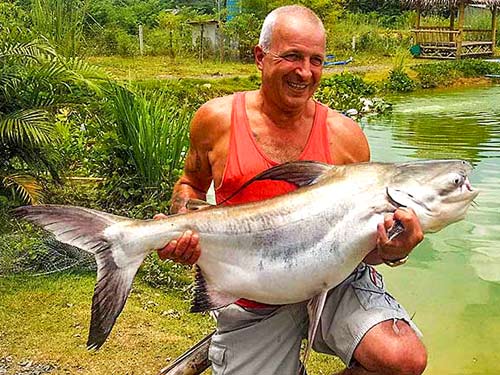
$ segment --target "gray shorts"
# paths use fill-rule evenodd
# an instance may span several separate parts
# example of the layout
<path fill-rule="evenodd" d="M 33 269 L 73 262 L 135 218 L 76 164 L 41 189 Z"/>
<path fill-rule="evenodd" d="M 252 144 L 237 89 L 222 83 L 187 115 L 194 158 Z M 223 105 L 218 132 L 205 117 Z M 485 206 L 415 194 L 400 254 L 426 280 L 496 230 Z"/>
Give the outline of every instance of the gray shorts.
<path fill-rule="evenodd" d="M 266 308 L 246 309 L 234 304 L 221 309 L 217 313 L 217 333 L 213 336 L 208 358 L 212 361 L 212 374 L 217 375 L 289 375 L 298 373 L 300 348 L 302 339 L 307 337 L 308 325 L 307 302 Z M 363 337 L 370 328 L 383 321 L 400 319 L 410 324 L 417 334 L 422 335 L 404 309 L 385 289 L 382 277 L 373 267 L 361 264 L 344 282 L 330 291 L 320 322 L 318 332 L 313 343 L 314 350 L 338 356 L 347 366 L 351 364 L 353 352 Z"/>

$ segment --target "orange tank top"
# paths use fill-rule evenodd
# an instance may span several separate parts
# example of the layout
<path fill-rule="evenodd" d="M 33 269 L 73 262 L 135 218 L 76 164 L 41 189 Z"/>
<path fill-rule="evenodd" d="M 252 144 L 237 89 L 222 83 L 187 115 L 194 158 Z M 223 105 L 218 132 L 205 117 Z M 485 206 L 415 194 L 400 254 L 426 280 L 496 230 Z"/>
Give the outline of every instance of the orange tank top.
<path fill-rule="evenodd" d="M 261 172 L 279 164 L 268 157 L 257 143 L 252 133 L 246 111 L 244 92 L 234 93 L 231 117 L 229 149 L 221 183 L 215 190 L 216 202 L 228 205 L 262 200 L 286 193 L 296 189 L 295 185 L 282 181 L 255 181 L 226 202 L 225 199 L 230 196 L 246 182 Z M 306 145 L 297 160 L 311 160 L 333 164 L 329 148 L 328 134 L 326 122 L 328 111 L 328 107 L 316 102 L 313 124 Z M 240 306 L 253 308 L 267 306 L 253 301 L 241 299 L 237 302 Z"/>

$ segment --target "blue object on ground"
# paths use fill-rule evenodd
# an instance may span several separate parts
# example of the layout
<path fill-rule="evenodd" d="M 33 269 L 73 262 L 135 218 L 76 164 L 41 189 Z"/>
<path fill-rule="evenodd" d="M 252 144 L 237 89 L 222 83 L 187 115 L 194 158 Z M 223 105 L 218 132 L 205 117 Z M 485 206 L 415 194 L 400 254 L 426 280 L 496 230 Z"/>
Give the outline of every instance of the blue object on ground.
<path fill-rule="evenodd" d="M 347 60 L 331 61 L 326 60 L 323 64 L 324 67 L 330 66 L 341 65 L 345 65 L 353 61 L 353 57 L 349 57 Z M 331 56 L 332 58 L 336 57 L 333 55 L 327 55 L 326 57 L 327 59 Z"/>

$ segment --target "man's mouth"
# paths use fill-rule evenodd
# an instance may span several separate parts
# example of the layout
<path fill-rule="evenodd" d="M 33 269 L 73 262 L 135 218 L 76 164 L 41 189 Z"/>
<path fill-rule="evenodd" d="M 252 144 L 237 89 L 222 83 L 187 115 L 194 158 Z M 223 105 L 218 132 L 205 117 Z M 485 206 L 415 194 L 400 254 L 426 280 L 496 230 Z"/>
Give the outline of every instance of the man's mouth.
<path fill-rule="evenodd" d="M 308 84 L 306 83 L 301 83 L 289 81 L 287 81 L 288 87 L 289 85 L 292 89 L 299 90 L 303 90 L 307 88 L 308 86 Z"/>

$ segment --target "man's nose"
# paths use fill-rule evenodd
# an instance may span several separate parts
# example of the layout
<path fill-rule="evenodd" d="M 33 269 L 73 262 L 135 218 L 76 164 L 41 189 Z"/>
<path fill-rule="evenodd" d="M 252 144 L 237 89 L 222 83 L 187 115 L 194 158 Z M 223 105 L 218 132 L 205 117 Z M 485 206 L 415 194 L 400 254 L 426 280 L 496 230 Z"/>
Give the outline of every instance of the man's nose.
<path fill-rule="evenodd" d="M 303 80 L 309 80 L 312 76 L 312 66 L 309 58 L 305 58 L 301 60 L 300 64 L 297 69 L 297 72 Z"/>

